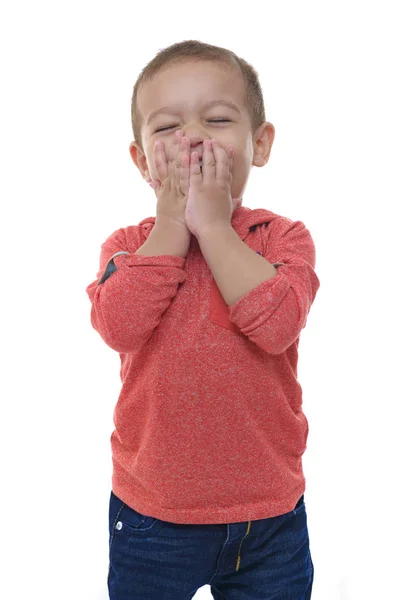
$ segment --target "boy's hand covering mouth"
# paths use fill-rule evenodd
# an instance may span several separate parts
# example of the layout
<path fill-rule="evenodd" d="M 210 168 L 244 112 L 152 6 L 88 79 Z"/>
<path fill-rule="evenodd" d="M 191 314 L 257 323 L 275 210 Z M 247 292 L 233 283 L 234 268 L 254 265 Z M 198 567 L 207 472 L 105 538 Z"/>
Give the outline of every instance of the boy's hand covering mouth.
<path fill-rule="evenodd" d="M 190 175 L 188 196 L 185 213 L 185 221 L 188 228 L 193 235 L 200 237 L 205 229 L 217 224 L 231 226 L 231 218 L 234 210 L 240 205 L 241 198 L 232 199 L 231 195 L 232 173 L 234 148 L 229 146 L 227 152 L 214 138 L 210 140 L 204 140 L 202 159 L 200 159 L 198 152 L 192 152 L 190 164 Z"/>
<path fill-rule="evenodd" d="M 182 223 L 191 233 L 198 236 L 199 227 L 191 214 L 193 207 L 187 210 L 187 206 L 190 188 L 191 188 L 191 202 L 193 202 L 194 189 L 203 194 L 210 196 L 215 195 L 215 190 L 220 191 L 223 180 L 218 176 L 219 184 L 215 179 L 221 167 L 225 168 L 222 161 L 228 161 L 226 151 L 220 146 L 213 151 L 208 139 L 203 144 L 203 148 L 209 147 L 207 151 L 201 150 L 190 153 L 190 139 L 182 136 L 178 130 L 175 135 L 173 143 L 167 155 L 163 141 L 156 141 L 155 146 L 155 163 L 156 179 L 151 179 L 149 183 L 156 193 L 157 199 L 157 217 L 166 216 L 178 223 Z M 235 198 L 230 201 L 228 210 L 223 215 L 222 221 L 229 224 L 233 211 L 241 205 L 242 198 Z M 222 188 L 226 189 L 226 194 L 231 195 L 230 191 L 232 178 L 230 174 L 229 180 L 222 184 Z M 221 217 L 209 212 L 207 217 L 212 222 L 216 221 L 221 222 Z M 228 147 L 230 170 L 233 163 L 233 147 Z M 210 179 L 210 173 L 214 172 L 214 184 Z M 220 160 L 216 161 L 214 155 L 219 156 Z M 176 168 L 178 163 L 180 168 Z"/>

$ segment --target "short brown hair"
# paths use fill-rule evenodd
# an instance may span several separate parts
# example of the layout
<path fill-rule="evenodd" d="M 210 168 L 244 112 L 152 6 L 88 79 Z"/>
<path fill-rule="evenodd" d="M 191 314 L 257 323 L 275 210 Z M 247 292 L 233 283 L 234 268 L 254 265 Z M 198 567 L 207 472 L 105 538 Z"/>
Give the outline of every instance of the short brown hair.
<path fill-rule="evenodd" d="M 159 51 L 155 57 L 143 68 L 134 86 L 131 104 L 131 116 L 132 128 L 135 141 L 143 152 L 141 133 L 141 119 L 137 109 L 137 96 L 140 85 L 148 81 L 157 73 L 170 64 L 175 64 L 192 60 L 195 62 L 215 60 L 228 68 L 239 68 L 242 74 L 247 92 L 246 97 L 246 105 L 251 119 L 252 133 L 265 121 L 265 109 L 262 91 L 257 72 L 250 64 L 230 50 L 195 40 L 184 40 Z"/>

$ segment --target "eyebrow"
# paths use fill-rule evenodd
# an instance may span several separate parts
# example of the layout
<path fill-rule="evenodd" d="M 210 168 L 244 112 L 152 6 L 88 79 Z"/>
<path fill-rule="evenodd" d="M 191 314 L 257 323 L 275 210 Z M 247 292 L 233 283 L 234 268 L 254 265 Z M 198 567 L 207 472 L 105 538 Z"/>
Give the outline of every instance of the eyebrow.
<path fill-rule="evenodd" d="M 203 104 L 204 108 L 208 108 L 215 105 L 224 105 L 232 109 L 240 115 L 240 109 L 233 103 L 229 101 L 225 100 L 211 100 Z M 159 113 L 177 114 L 178 111 L 174 111 L 171 107 L 165 106 L 151 113 L 147 120 L 148 125 Z"/>

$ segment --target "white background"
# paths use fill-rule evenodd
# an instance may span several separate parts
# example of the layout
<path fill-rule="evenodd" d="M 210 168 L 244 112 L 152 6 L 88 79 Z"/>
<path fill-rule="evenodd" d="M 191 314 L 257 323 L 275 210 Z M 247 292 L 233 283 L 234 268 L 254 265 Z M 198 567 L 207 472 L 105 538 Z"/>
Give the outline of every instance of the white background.
<path fill-rule="evenodd" d="M 108 510 L 112 471 L 110 438 L 113 428 L 113 410 L 120 390 L 119 355 L 106 345 L 91 325 L 87 286 L 97 278 L 101 243 L 114 231 L 155 215 L 156 197 L 128 155 L 131 139 L 130 104 L 133 86 L 140 72 L 159 50 L 184 39 L 195 39 L 231 49 L 256 67 L 263 89 L 267 120 L 275 125 L 276 135 L 268 165 L 252 170 L 242 204 L 251 208 L 264 208 L 304 223 L 313 236 L 317 253 L 316 269 L 321 285 L 300 340 L 299 375 L 310 430 L 303 465 L 307 483 L 305 497 L 315 573 L 312 600 L 400 599 L 398 578 L 399 498 L 396 488 L 399 477 L 399 348 L 399 225 L 399 24 L 395 2 L 309 1 L 241 3 L 223 2 L 47 2 L 40 1 L 3 4 L 0 15 L 1 85 L 1 143 L 2 356 L 1 448 L 2 466 L 2 597 L 8 600 L 34 598 L 45 600 L 107 600 Z M 196 599 L 212 598 L 208 585 L 196 592 Z"/>

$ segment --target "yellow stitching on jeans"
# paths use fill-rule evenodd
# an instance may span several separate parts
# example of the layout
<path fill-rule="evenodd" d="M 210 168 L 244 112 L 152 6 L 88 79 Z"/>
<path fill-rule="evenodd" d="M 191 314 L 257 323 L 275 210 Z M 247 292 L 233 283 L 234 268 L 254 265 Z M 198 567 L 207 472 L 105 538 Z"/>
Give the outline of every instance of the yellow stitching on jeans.
<path fill-rule="evenodd" d="M 247 530 L 245 535 L 242 539 L 239 547 L 238 558 L 237 557 L 236 571 L 240 570 L 239 569 L 240 561 L 241 559 L 240 554 L 240 550 L 244 539 L 248 534 L 250 530 L 251 525 L 251 521 L 249 521 L 248 524 Z"/>

